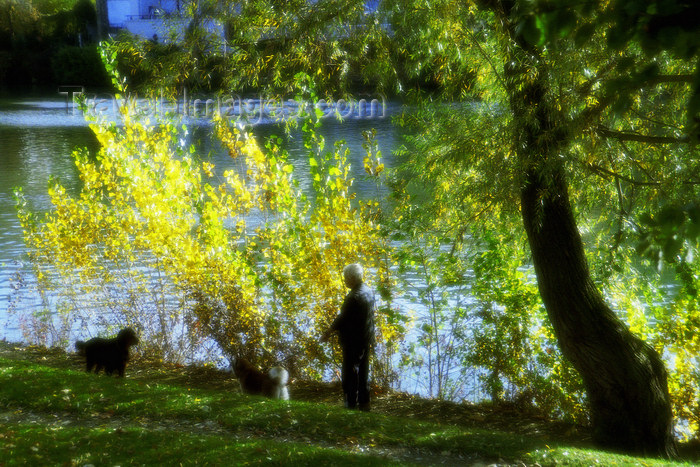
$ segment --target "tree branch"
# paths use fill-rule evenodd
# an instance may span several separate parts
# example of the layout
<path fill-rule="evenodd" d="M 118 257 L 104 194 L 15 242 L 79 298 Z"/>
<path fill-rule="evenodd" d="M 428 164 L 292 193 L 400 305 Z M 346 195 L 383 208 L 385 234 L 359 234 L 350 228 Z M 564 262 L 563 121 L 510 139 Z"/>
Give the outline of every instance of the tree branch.
<path fill-rule="evenodd" d="M 617 97 L 615 93 L 607 93 L 599 98 L 594 106 L 589 107 L 582 111 L 573 121 L 574 128 L 586 128 L 590 122 L 605 111 L 606 109 Z M 689 84 L 693 82 L 693 74 L 682 74 L 680 75 L 659 75 L 636 84 L 637 89 L 640 89 L 666 83 L 687 83 Z M 579 91 L 583 96 L 587 95 L 587 89 L 590 90 L 595 83 L 602 79 L 605 74 L 611 70 L 611 65 L 613 68 L 617 61 L 612 61 L 603 67 L 602 74 L 589 82 L 590 88 L 583 87 Z M 677 139 L 664 141 L 641 141 L 644 142 L 651 142 L 655 144 L 684 143 L 688 141 L 687 137 L 681 140 Z M 634 141 L 640 141 L 636 139 L 628 139 Z M 611 134 L 606 136 L 613 137 Z"/>
<path fill-rule="evenodd" d="M 644 86 L 652 86 L 660 84 L 669 83 L 686 83 L 691 84 L 694 78 L 692 74 L 684 74 L 680 75 L 658 75 L 643 82 Z"/>
<path fill-rule="evenodd" d="M 656 136 L 644 135 L 636 133 L 617 131 L 610 130 L 609 128 L 599 125 L 596 129 L 597 134 L 603 137 L 616 139 L 622 141 L 631 141 L 652 144 L 658 145 L 665 144 L 676 144 L 687 143 L 690 139 L 687 137 L 674 137 Z"/>
<path fill-rule="evenodd" d="M 618 181 L 623 181 L 636 186 L 660 186 L 664 183 L 660 181 L 643 181 L 637 180 L 613 171 L 598 164 L 590 163 L 582 163 L 583 166 L 595 174 L 604 178 L 611 177 Z M 686 179 L 677 183 L 687 186 L 695 186 L 700 185 L 700 180 L 696 180 Z"/>
<path fill-rule="evenodd" d="M 635 158 L 630 155 L 634 153 L 632 152 L 624 140 L 619 142 L 623 149 L 623 153 L 626 159 L 630 160 L 632 164 L 650 180 L 655 181 L 654 175 L 648 170 Z"/>
<path fill-rule="evenodd" d="M 597 164 L 589 163 L 585 163 L 584 166 L 591 170 L 594 173 L 603 177 L 613 177 L 617 181 L 623 181 L 629 183 L 633 185 L 644 186 L 658 186 L 661 184 L 659 182 L 653 181 L 648 182 L 635 180 L 626 176 L 622 175 Z"/>

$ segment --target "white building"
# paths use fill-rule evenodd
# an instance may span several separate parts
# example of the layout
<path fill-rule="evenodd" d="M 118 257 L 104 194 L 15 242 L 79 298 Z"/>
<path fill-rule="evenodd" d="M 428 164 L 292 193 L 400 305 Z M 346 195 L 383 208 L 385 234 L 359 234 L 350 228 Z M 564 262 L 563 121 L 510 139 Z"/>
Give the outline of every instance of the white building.
<path fill-rule="evenodd" d="M 157 39 L 162 42 L 177 41 L 182 39 L 190 20 L 181 14 L 187 0 L 101 0 L 106 2 L 107 13 L 106 17 L 110 30 L 126 30 L 145 39 Z M 224 28 L 220 23 L 212 19 L 204 20 L 203 27 L 215 37 L 224 40 Z M 365 5 L 365 13 L 375 13 L 379 6 L 380 0 L 366 0 Z M 312 3 L 317 0 L 308 0 Z"/>
<path fill-rule="evenodd" d="M 145 39 L 155 39 L 165 42 L 172 40 L 178 41 L 183 38 L 184 32 L 191 19 L 181 16 L 182 0 L 106 0 L 108 24 L 111 30 L 126 30 Z M 223 40 L 223 27 L 215 21 L 210 20 L 205 23 L 205 27 L 209 32 Z"/>

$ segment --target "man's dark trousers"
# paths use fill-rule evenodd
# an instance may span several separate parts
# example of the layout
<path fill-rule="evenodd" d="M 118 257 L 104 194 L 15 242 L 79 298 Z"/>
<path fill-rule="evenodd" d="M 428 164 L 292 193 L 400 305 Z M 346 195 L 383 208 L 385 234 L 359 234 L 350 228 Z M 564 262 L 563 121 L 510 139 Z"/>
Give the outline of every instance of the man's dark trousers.
<path fill-rule="evenodd" d="M 359 405 L 360 410 L 369 410 L 370 403 L 369 372 L 369 360 L 370 352 L 368 347 L 361 351 L 343 352 L 342 379 L 342 383 L 345 396 L 345 406 L 348 408 L 355 408 Z"/>

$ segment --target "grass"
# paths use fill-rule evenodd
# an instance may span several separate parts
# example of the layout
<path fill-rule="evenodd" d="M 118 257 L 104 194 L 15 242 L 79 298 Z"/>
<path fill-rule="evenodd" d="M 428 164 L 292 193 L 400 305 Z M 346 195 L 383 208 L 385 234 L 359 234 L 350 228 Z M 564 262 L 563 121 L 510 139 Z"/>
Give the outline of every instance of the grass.
<path fill-rule="evenodd" d="M 595 450 L 586 443 L 586 430 L 507 410 L 423 400 L 402 394 L 376 394 L 372 413 L 350 412 L 339 407 L 340 389 L 333 385 L 298 382 L 289 387 L 293 401 L 286 402 L 242 395 L 228 373 L 201 367 L 175 367 L 137 359 L 128 369 L 124 379 L 84 373 L 78 359 L 61 351 L 4 344 L 0 344 L 0 465 L 297 465 L 465 465 L 498 463 L 554 465 L 684 465 L 661 460 L 634 458 Z M 688 456 L 686 466 L 698 458 Z"/>

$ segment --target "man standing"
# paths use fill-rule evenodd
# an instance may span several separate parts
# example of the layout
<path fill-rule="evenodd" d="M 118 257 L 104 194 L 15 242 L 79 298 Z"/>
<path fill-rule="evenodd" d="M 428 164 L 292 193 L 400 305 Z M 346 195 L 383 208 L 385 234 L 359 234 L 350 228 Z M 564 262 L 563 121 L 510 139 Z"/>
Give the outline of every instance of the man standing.
<path fill-rule="evenodd" d="M 339 314 L 329 328 L 320 338 L 320 342 L 326 342 L 334 331 L 338 332 L 343 355 L 342 374 L 342 385 L 345 397 L 345 406 L 351 409 L 359 406 L 360 410 L 369 411 L 370 407 L 369 374 L 369 361 L 371 350 L 375 342 L 374 310 L 375 306 L 374 292 L 363 282 L 363 268 L 358 264 L 350 264 L 343 269 L 343 273 L 345 285 L 351 289 L 344 301 Z"/>

